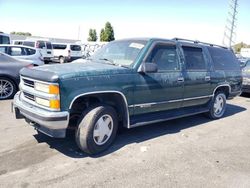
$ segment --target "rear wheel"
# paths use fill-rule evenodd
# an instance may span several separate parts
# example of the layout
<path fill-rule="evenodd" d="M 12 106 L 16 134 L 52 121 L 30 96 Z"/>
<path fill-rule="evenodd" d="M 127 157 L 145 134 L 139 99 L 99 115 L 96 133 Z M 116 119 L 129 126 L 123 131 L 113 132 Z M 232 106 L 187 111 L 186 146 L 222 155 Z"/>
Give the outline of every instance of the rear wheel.
<path fill-rule="evenodd" d="M 219 91 L 219 92 L 216 93 L 213 99 L 211 107 L 208 113 L 207 114 L 209 118 L 213 119 L 217 119 L 221 118 L 224 114 L 226 109 L 226 96 L 224 92 Z"/>
<path fill-rule="evenodd" d="M 65 63 L 65 59 L 62 55 L 59 59 L 60 64 L 61 64 Z"/>
<path fill-rule="evenodd" d="M 83 151 L 90 154 L 96 154 L 105 150 L 112 144 L 116 136 L 118 125 L 118 121 L 117 114 L 115 110 L 115 109 L 110 106 L 99 106 L 88 109 L 87 111 L 80 119 L 76 133 L 75 137 L 78 147 Z"/>
<path fill-rule="evenodd" d="M 0 100 L 13 98 L 13 97 L 17 91 L 17 88 L 14 82 L 11 80 L 7 78 L 0 77 Z"/>

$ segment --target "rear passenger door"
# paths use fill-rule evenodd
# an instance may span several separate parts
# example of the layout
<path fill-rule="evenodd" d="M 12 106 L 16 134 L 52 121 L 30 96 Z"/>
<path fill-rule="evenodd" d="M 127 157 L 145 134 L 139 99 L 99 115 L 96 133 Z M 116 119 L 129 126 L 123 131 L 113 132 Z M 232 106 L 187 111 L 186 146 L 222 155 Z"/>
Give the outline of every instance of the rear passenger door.
<path fill-rule="evenodd" d="M 187 46 L 183 45 L 182 48 L 183 56 L 184 54 L 185 69 L 183 73 L 184 77 L 184 93 L 183 102 L 182 106 L 185 107 L 194 106 L 204 104 L 208 102 L 211 97 L 211 81 L 208 61 L 206 56 L 205 55 L 203 48 L 202 48 L 198 46 Z"/>

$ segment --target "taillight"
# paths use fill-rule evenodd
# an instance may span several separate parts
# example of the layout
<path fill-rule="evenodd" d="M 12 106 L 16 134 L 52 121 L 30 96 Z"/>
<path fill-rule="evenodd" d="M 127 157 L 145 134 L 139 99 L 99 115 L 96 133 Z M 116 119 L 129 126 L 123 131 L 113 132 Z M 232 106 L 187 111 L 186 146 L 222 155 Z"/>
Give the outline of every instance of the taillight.
<path fill-rule="evenodd" d="M 32 64 L 30 64 L 25 67 L 27 68 L 33 68 L 35 66 Z"/>
<path fill-rule="evenodd" d="M 69 58 L 71 54 L 71 50 L 68 50 L 68 56 Z"/>

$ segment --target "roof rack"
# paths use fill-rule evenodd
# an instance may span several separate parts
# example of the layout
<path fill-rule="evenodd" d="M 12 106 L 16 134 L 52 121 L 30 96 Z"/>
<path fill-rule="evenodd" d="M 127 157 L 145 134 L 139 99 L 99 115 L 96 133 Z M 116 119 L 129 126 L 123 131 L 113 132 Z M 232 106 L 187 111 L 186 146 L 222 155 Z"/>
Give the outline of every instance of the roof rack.
<path fill-rule="evenodd" d="M 230 49 L 228 48 L 227 47 L 214 44 L 203 42 L 197 40 L 193 40 L 178 38 L 173 38 L 173 40 L 187 42 L 189 42 L 197 44 L 202 44 L 210 46 L 214 47 L 212 46 L 214 46 L 226 49 Z"/>

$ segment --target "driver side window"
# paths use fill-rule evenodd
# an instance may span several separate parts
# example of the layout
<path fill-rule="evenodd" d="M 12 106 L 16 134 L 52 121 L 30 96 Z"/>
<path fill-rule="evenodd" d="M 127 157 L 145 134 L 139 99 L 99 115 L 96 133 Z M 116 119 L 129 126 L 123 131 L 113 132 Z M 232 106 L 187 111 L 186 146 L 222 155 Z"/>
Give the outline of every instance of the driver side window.
<path fill-rule="evenodd" d="M 156 63 L 158 67 L 158 70 L 162 70 L 169 71 L 179 70 L 178 56 L 177 54 L 176 47 L 175 45 L 167 44 L 156 44 L 153 49 L 150 53 L 145 62 Z"/>

